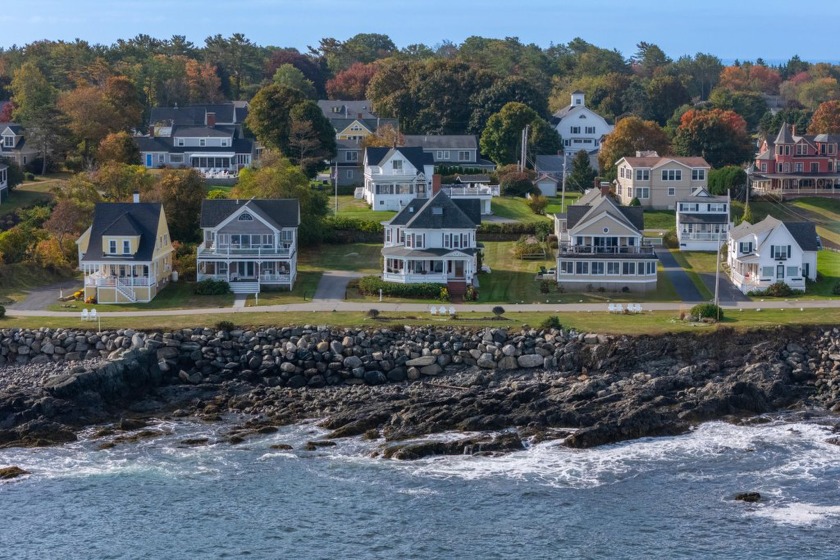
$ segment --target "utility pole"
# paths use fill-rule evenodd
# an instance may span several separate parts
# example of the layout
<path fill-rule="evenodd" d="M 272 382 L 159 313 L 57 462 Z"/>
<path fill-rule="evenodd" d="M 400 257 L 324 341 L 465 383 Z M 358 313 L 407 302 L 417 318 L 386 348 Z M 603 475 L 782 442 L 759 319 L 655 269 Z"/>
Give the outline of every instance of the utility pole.
<path fill-rule="evenodd" d="M 563 156 L 563 173 L 562 180 L 561 203 L 561 213 L 565 212 L 565 193 L 566 187 L 567 165 L 567 155 L 564 149 Z"/>
<path fill-rule="evenodd" d="M 334 180 L 334 190 L 335 194 L 334 199 L 334 213 L 337 217 L 338 209 L 338 172 L 339 174 L 338 165 L 338 160 L 336 155 L 335 169 L 333 178 Z"/>
<path fill-rule="evenodd" d="M 526 125 L 521 134 L 521 141 L 520 160 L 519 171 L 524 172 L 526 166 L 527 156 L 527 147 L 529 132 L 530 125 Z"/>

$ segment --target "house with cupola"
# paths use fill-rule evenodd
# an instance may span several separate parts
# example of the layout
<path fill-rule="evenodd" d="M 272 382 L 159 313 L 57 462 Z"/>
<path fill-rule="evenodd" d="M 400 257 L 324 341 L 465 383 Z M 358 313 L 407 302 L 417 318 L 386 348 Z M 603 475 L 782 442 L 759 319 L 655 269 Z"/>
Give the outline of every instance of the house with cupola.
<path fill-rule="evenodd" d="M 139 195 L 135 193 L 133 203 L 99 203 L 95 205 L 92 224 L 77 240 L 79 267 L 83 274 L 85 300 L 103 304 L 119 304 L 142 303 L 151 301 L 169 281 L 172 273 L 172 258 L 173 248 L 163 207 L 160 203 L 139 202 Z"/>
<path fill-rule="evenodd" d="M 643 209 L 639 207 L 620 206 L 612 198 L 608 185 L 604 185 L 600 190 L 592 189 L 581 199 L 582 203 L 568 206 L 567 212 L 555 215 L 554 229 L 558 239 L 556 278 L 559 285 L 569 291 L 588 291 L 601 288 L 611 291 L 636 291 L 643 292 L 655 290 L 657 283 L 657 256 L 652 246 L 645 243 L 642 231 L 644 227 Z"/>
<path fill-rule="evenodd" d="M 609 134 L 614 130 L 614 126 L 610 124 L 602 117 L 587 107 L 585 103 L 585 94 L 581 91 L 574 91 L 571 95 L 571 103 L 554 113 L 551 121 L 563 141 L 565 151 L 573 154 L 583 150 L 591 153 L 599 151 L 603 137 Z"/>
<path fill-rule="evenodd" d="M 840 134 L 798 135 L 794 126 L 784 123 L 774 140 L 765 138 L 762 142 L 755 160 L 752 176 L 752 188 L 758 192 L 783 196 L 793 194 L 840 194 L 840 170 L 838 170 L 838 146 L 840 146 Z"/>
<path fill-rule="evenodd" d="M 429 198 L 434 170 L 433 156 L 419 147 L 367 147 L 364 153 L 364 186 L 356 191 L 357 198 L 362 198 L 376 211 L 386 210 L 391 211 L 399 211 L 416 198 Z"/>
<path fill-rule="evenodd" d="M 293 288 L 297 274 L 297 251 L 298 229 L 300 222 L 300 207 L 297 199 L 253 199 L 247 200 L 219 199 L 203 201 L 200 216 L 200 226 L 202 230 L 202 240 L 197 249 L 197 280 L 223 280 L 229 283 L 234 293 L 259 293 L 264 287 Z"/>
<path fill-rule="evenodd" d="M 806 290 L 806 280 L 816 281 L 817 269 L 817 254 L 822 245 L 813 223 L 781 221 L 769 215 L 763 221 L 753 224 L 743 222 L 729 232 L 727 248 L 727 260 L 730 270 L 730 277 L 734 285 L 744 293 L 757 290 L 763 290 L 777 282 L 783 282 L 793 289 Z"/>
<path fill-rule="evenodd" d="M 615 163 L 617 177 L 615 181 L 615 192 L 622 204 L 629 205 L 636 198 L 644 209 L 675 210 L 678 200 L 689 197 L 698 188 L 706 189 L 708 184 L 708 176 L 711 166 L 701 157 L 660 156 L 654 151 L 637 152 L 635 157 L 628 156 L 620 159 Z"/>
<path fill-rule="evenodd" d="M 727 236 L 730 226 L 730 211 L 731 201 L 729 196 L 713 196 L 705 188 L 699 187 L 692 192 L 691 196 L 677 200 L 676 215 L 676 226 L 679 249 L 690 251 L 717 251 L 720 245 L 726 242 Z"/>
<path fill-rule="evenodd" d="M 478 273 L 478 253 L 481 247 L 476 238 L 476 231 L 481 222 L 479 202 L 474 199 L 453 200 L 441 191 L 430 198 L 419 198 L 409 201 L 396 216 L 384 225 L 384 246 L 382 250 L 384 265 L 382 279 L 388 282 L 407 283 L 438 283 L 447 285 L 451 295 L 462 295 Z"/>
<path fill-rule="evenodd" d="M 134 138 L 141 155 L 141 164 L 148 168 L 173 167 L 192 167 L 209 177 L 218 178 L 236 175 L 240 169 L 251 166 L 257 156 L 257 146 L 253 139 L 245 138 L 243 124 L 248 112 L 246 102 L 229 102 L 221 104 L 178 107 L 157 107 L 152 109 L 148 134 Z"/>

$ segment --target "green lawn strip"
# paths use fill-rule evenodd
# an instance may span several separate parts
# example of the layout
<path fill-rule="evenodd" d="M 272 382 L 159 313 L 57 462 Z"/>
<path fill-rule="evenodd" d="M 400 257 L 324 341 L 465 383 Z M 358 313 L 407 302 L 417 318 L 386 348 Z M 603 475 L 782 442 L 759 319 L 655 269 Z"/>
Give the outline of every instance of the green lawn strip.
<path fill-rule="evenodd" d="M 285 288 L 280 288 L 276 289 L 263 287 L 257 299 L 253 295 L 249 295 L 245 304 L 246 307 L 259 306 L 266 306 L 306 302 L 311 301 L 322 275 L 321 271 L 298 271 L 297 278 L 293 290 L 290 291 Z"/>
<path fill-rule="evenodd" d="M 545 214 L 555 214 L 565 212 L 565 208 L 576 203 L 578 199 L 583 195 L 578 192 L 567 192 L 565 195 L 565 205 L 564 207 L 562 196 L 552 197 L 548 197 L 549 203 L 545 210 Z"/>
<path fill-rule="evenodd" d="M 204 187 L 206 192 L 208 193 L 215 190 L 224 191 L 222 192 L 229 193 L 233 189 L 233 185 L 221 185 L 207 184 L 205 183 Z"/>
<path fill-rule="evenodd" d="M 12 213 L 21 208 L 29 207 L 45 201 L 51 200 L 54 196 L 49 193 L 49 189 L 46 189 L 36 183 L 27 183 L 12 190 L 0 206 L 0 215 Z M 32 188 L 26 188 L 32 184 Z"/>
<path fill-rule="evenodd" d="M 363 199 L 356 199 L 352 196 L 346 195 L 337 196 L 338 200 L 338 216 L 343 217 L 368 221 L 381 222 L 390 220 L 397 213 L 392 211 L 373 211 Z M 334 197 L 330 197 L 329 206 L 329 215 L 334 215 L 335 203 Z"/>
<path fill-rule="evenodd" d="M 175 329 L 205 327 L 213 328 L 219 321 L 231 321 L 239 327 L 255 328 L 291 325 L 328 325 L 338 327 L 388 328 L 394 326 L 428 326 L 441 328 L 458 327 L 482 328 L 491 327 L 518 329 L 527 326 L 536 327 L 551 315 L 557 316 L 564 328 L 607 334 L 655 335 L 676 332 L 710 332 L 722 327 L 739 330 L 792 324 L 833 326 L 840 323 L 840 309 L 804 309 L 726 311 L 723 323 L 719 325 L 698 324 L 680 321 L 676 311 L 646 312 L 639 314 L 620 315 L 603 312 L 569 312 L 547 309 L 543 312 L 519 312 L 507 307 L 503 320 L 497 322 L 489 312 L 459 312 L 456 318 L 431 318 L 428 313 L 383 311 L 378 320 L 367 319 L 365 312 L 308 312 L 274 313 L 223 312 L 205 315 L 184 315 L 159 317 L 128 317 L 122 316 L 101 318 L 101 330 L 129 328 L 151 331 L 170 331 Z M 7 317 L 0 319 L 0 328 L 99 328 L 99 324 L 80 324 L 78 317 Z"/>
<path fill-rule="evenodd" d="M 804 294 L 797 294 L 785 297 L 780 299 L 814 300 L 823 299 L 840 299 L 840 296 L 836 295 L 832 293 L 834 286 L 840 283 L 840 253 L 826 250 L 822 250 L 817 253 L 817 262 L 818 280 L 815 282 L 808 282 Z M 777 298 L 765 296 L 761 296 L 764 300 L 771 301 Z"/>
<path fill-rule="evenodd" d="M 303 271 L 326 271 L 331 270 L 354 271 L 366 274 L 372 274 L 377 275 L 382 273 L 381 258 L 382 243 L 353 243 L 351 244 L 329 245 L 325 244 L 318 246 L 301 248 L 298 259 L 298 270 Z"/>
<path fill-rule="evenodd" d="M 646 210 L 644 213 L 644 229 L 667 230 L 672 229 L 676 227 L 675 211 L 663 210 Z"/>
<path fill-rule="evenodd" d="M 117 304 L 86 304 L 81 301 L 72 301 L 50 305 L 47 309 L 53 311 L 68 311 L 94 308 L 98 311 L 116 312 L 154 310 L 175 309 L 210 308 L 227 308 L 232 306 L 234 298 L 233 294 L 217 295 L 198 295 L 194 293 L 194 282 L 179 281 L 171 282 L 159 292 L 151 302 L 145 303 Z"/>
<path fill-rule="evenodd" d="M 712 299 L 713 295 L 705 285 L 700 277 L 698 273 L 703 273 L 708 272 L 705 268 L 706 264 L 705 260 L 701 260 L 696 258 L 694 263 L 690 262 L 684 253 L 674 249 L 671 253 L 679 265 L 686 273 L 703 298 L 706 299 Z M 700 264 L 704 265 L 699 270 L 694 267 Z M 714 273 L 714 268 L 711 272 Z"/>
<path fill-rule="evenodd" d="M 503 218 L 514 220 L 519 222 L 534 223 L 548 220 L 547 216 L 534 214 L 527 204 L 526 199 L 514 197 L 494 197 L 491 202 L 491 209 L 494 215 Z"/>

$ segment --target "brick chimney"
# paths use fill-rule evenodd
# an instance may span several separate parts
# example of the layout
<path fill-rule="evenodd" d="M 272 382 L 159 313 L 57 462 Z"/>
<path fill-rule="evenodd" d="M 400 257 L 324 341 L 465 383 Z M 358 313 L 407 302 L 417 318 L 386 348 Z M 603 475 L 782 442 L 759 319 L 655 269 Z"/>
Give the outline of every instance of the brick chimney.
<path fill-rule="evenodd" d="M 433 174 L 432 179 L 432 196 L 435 196 L 441 190 L 441 186 L 442 176 L 439 174 Z"/>
<path fill-rule="evenodd" d="M 155 126 L 153 125 L 149 125 L 148 130 L 148 135 L 151 137 L 155 137 Z"/>
<path fill-rule="evenodd" d="M 215 112 L 207 112 L 206 115 L 206 125 L 209 127 L 215 127 L 216 123 L 216 117 Z"/>
<path fill-rule="evenodd" d="M 361 113 L 357 113 L 357 119 L 362 119 L 363 114 Z"/>
<path fill-rule="evenodd" d="M 610 183 L 605 181 L 601 181 L 600 184 L 601 197 L 605 197 L 609 196 L 611 188 Z M 598 181 L 598 179 L 595 180 Z"/>

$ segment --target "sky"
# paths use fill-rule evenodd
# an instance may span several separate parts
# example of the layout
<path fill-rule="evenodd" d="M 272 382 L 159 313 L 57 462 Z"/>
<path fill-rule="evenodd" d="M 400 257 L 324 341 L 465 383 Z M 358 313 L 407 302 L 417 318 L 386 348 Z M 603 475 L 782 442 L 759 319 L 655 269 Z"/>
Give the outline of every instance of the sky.
<path fill-rule="evenodd" d="M 658 44 L 671 58 L 701 52 L 713 54 L 725 59 L 784 61 L 796 54 L 807 61 L 840 61 L 840 50 L 829 46 L 835 41 L 840 4 L 837 0 L 813 0 L 804 3 L 787 0 L 471 0 L 412 0 L 142 0 L 3 0 L 0 12 L 0 48 L 44 39 L 72 41 L 78 38 L 93 43 L 108 44 L 143 33 L 162 39 L 181 34 L 200 46 L 208 35 L 242 33 L 261 46 L 298 47 L 302 52 L 325 36 L 343 40 L 361 32 L 387 34 L 399 48 L 420 42 L 433 47 L 446 40 L 458 43 L 473 35 L 494 38 L 517 37 L 523 42 L 546 47 L 579 37 L 599 47 L 618 49 L 626 57 L 632 56 L 639 41 Z"/>

